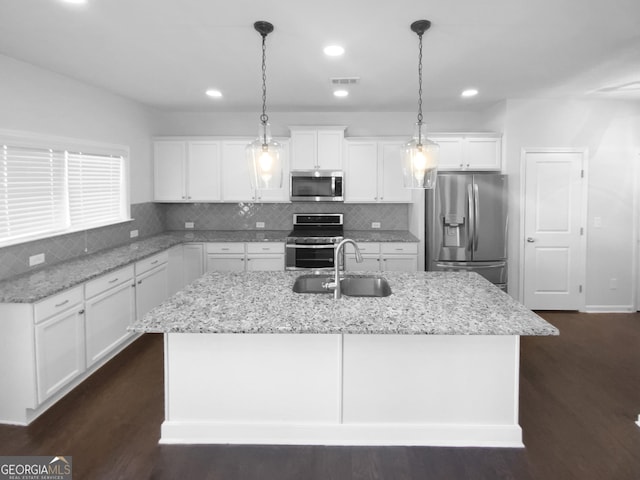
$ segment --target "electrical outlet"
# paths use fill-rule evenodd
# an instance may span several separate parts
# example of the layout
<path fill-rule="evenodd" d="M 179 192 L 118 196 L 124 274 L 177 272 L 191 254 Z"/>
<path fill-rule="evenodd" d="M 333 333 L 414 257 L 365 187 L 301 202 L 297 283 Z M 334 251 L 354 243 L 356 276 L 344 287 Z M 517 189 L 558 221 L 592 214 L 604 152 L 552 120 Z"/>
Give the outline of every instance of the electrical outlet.
<path fill-rule="evenodd" d="M 134 238 L 138 237 L 139 233 L 140 232 L 136 229 L 130 231 L 130 238 Z"/>
<path fill-rule="evenodd" d="M 263 229 L 265 228 L 265 222 L 256 222 L 256 228 Z"/>
<path fill-rule="evenodd" d="M 381 223 L 379 222 L 372 222 L 371 224 L 371 228 L 376 229 L 380 229 L 381 227 Z"/>
<path fill-rule="evenodd" d="M 194 227 L 194 222 L 185 222 L 185 229 L 193 229 Z"/>
<path fill-rule="evenodd" d="M 35 266 L 41 264 L 45 262 L 45 255 L 44 253 L 40 253 L 29 257 L 29 266 Z"/>
<path fill-rule="evenodd" d="M 610 289 L 615 290 L 617 289 L 618 283 L 617 278 L 611 278 L 610 281 Z"/>

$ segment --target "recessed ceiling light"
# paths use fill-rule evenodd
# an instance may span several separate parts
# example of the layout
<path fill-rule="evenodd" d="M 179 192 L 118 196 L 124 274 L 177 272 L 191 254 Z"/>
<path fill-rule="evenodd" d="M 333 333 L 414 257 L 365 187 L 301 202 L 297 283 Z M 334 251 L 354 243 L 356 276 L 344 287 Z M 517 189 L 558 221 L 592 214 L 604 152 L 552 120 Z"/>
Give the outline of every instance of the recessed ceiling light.
<path fill-rule="evenodd" d="M 479 93 L 477 89 L 470 88 L 463 91 L 461 95 L 463 97 L 471 97 L 475 96 Z"/>
<path fill-rule="evenodd" d="M 218 90 L 212 89 L 208 89 L 205 94 L 213 98 L 220 98 L 223 96 L 221 92 Z"/>
<path fill-rule="evenodd" d="M 339 56 L 344 54 L 344 48 L 338 45 L 329 45 L 331 46 L 326 46 L 323 51 L 328 56 Z"/>
<path fill-rule="evenodd" d="M 87 0 L 61 0 L 65 3 L 74 4 L 86 4 L 87 2 Z"/>
<path fill-rule="evenodd" d="M 349 95 L 349 92 L 346 90 L 341 89 L 339 90 L 335 90 L 334 92 L 334 96 L 339 97 L 345 97 Z"/>

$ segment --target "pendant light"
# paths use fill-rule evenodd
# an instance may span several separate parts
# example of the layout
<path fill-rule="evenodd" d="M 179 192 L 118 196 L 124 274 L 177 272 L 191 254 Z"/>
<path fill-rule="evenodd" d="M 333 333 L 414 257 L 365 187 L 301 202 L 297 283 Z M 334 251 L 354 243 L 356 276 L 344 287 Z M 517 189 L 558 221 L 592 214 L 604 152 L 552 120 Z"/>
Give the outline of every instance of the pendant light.
<path fill-rule="evenodd" d="M 423 189 L 434 189 L 436 184 L 439 146 L 426 137 L 426 127 L 423 123 L 422 106 L 422 37 L 425 31 L 430 28 L 431 22 L 427 20 L 419 20 L 412 23 L 410 29 L 418 35 L 419 41 L 419 51 L 418 74 L 419 83 L 418 98 L 418 115 L 413 138 L 402 146 L 402 163 L 404 186 L 408 188 Z"/>
<path fill-rule="evenodd" d="M 264 21 L 258 21 L 253 24 L 255 29 L 262 37 L 262 112 L 258 129 L 258 137 L 246 149 L 252 187 L 256 190 L 275 189 L 282 188 L 282 178 L 283 172 L 280 152 L 281 146 L 271 138 L 270 126 L 266 112 L 266 36 L 275 29 L 271 23 Z"/>

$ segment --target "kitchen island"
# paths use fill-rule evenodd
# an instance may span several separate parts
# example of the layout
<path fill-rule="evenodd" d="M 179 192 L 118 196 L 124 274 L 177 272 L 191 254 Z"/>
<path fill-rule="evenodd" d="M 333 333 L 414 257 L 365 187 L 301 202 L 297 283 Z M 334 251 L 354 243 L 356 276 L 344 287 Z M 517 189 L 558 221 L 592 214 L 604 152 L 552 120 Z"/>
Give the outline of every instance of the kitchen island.
<path fill-rule="evenodd" d="M 415 273 L 383 272 L 393 292 L 388 298 L 346 297 L 335 301 L 331 294 L 297 294 L 291 288 L 299 273 L 287 272 L 211 273 L 202 277 L 145 316 L 131 328 L 137 332 L 165 334 L 165 414 L 161 443 L 199 443 L 380 445 L 522 446 L 522 434 L 518 422 L 519 343 L 520 335 L 557 335 L 559 331 L 475 273 L 419 272 Z"/>

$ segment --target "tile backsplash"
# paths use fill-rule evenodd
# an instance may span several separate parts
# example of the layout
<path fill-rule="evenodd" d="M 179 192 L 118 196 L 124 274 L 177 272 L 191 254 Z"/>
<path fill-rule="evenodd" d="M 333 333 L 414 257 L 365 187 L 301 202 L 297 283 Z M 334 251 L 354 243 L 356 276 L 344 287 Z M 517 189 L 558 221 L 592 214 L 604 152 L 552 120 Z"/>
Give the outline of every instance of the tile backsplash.
<path fill-rule="evenodd" d="M 273 204 L 251 203 L 217 204 L 166 204 L 165 209 L 165 225 L 168 230 L 185 230 L 185 222 L 194 222 L 194 228 L 200 230 L 221 230 L 256 229 L 256 222 L 263 222 L 265 230 L 291 230 L 293 213 L 344 213 L 345 228 L 355 230 L 371 230 L 371 222 L 380 222 L 382 230 L 408 230 L 409 217 L 407 204 L 357 204 L 302 202 L 301 203 Z"/>
<path fill-rule="evenodd" d="M 138 229 L 139 236 L 135 240 L 160 233 L 164 230 L 164 212 L 161 205 L 149 202 L 131 205 L 131 211 L 132 221 L 114 225 L 47 238 L 0 248 L 0 280 L 90 253 L 126 244 L 134 240 L 130 238 L 130 230 Z M 34 267 L 28 267 L 29 257 L 44 252 L 46 260 L 45 264 Z"/>
<path fill-rule="evenodd" d="M 201 230 L 256 230 L 256 222 L 264 222 L 264 230 L 291 230 L 293 213 L 344 213 L 345 228 L 353 230 L 371 230 L 371 222 L 379 222 L 381 230 L 408 230 L 409 221 L 408 204 L 364 204 L 320 203 L 262 204 L 258 203 L 200 204 L 157 204 L 149 202 L 131 205 L 132 221 L 121 224 L 72 233 L 0 248 L 0 280 L 31 271 L 87 254 L 122 245 L 169 230 L 185 230 L 185 222 L 194 222 L 194 228 Z M 46 263 L 29 268 L 29 256 L 45 253 Z M 140 235 L 135 239 L 130 239 L 130 231 L 137 229 Z"/>

